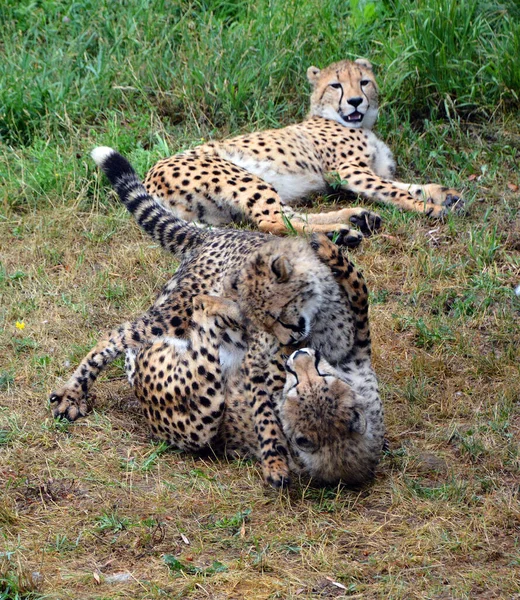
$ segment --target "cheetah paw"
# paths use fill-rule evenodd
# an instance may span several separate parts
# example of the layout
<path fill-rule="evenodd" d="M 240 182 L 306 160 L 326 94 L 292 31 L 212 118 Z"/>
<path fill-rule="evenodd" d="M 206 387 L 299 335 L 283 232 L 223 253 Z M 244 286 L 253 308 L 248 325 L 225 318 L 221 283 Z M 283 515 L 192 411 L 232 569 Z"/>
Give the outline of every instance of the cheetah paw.
<path fill-rule="evenodd" d="M 465 214 L 465 201 L 457 192 L 453 191 L 453 193 L 448 193 L 442 205 L 447 209 L 456 214 L 460 215 Z"/>
<path fill-rule="evenodd" d="M 326 234 L 319 232 L 315 232 L 311 235 L 310 242 L 311 248 L 316 252 L 319 258 L 325 262 L 328 262 L 334 256 L 338 256 L 338 250 L 336 245 L 332 243 L 328 236 Z"/>
<path fill-rule="evenodd" d="M 48 399 L 51 404 L 57 404 L 52 411 L 53 417 L 67 420 L 72 422 L 78 419 L 78 418 L 86 416 L 89 408 L 85 397 L 77 398 L 73 393 L 66 391 L 62 392 L 53 392 Z"/>
<path fill-rule="evenodd" d="M 360 245 L 360 244 L 363 239 L 363 235 L 355 230 L 347 228 L 345 229 L 340 229 L 337 231 L 327 232 L 327 237 L 333 241 L 337 246 L 341 246 L 349 248 L 355 248 Z"/>
<path fill-rule="evenodd" d="M 263 464 L 263 474 L 265 483 L 277 489 L 285 488 L 290 485 L 290 480 L 288 464 L 282 457 L 278 457 L 278 458 L 269 462 L 269 464 Z"/>
<path fill-rule="evenodd" d="M 449 213 L 448 208 L 434 204 L 428 200 L 424 208 L 424 214 L 427 216 L 438 219 L 442 219 Z"/>
<path fill-rule="evenodd" d="M 368 210 L 358 214 L 350 217 L 349 221 L 362 232 L 364 236 L 370 236 L 381 228 L 382 221 L 379 215 Z"/>
<path fill-rule="evenodd" d="M 291 482 L 289 475 L 278 474 L 280 473 L 274 474 L 274 473 L 265 478 L 265 483 L 276 489 L 281 489 L 289 487 Z"/>

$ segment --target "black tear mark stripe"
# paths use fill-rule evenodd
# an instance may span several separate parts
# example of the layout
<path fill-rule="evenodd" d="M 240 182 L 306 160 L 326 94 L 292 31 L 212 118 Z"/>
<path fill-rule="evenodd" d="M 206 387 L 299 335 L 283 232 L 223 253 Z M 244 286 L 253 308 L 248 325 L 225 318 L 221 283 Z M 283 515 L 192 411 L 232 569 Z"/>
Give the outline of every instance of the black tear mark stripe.
<path fill-rule="evenodd" d="M 361 92 L 366 99 L 368 104 L 367 108 L 367 112 L 370 107 L 370 103 L 367 95 L 364 91 L 364 87 L 367 87 L 365 86 L 361 86 L 361 84 L 360 83 L 360 88 Z M 363 72 L 359 68 L 360 82 L 363 78 Z"/>
<path fill-rule="evenodd" d="M 301 331 L 305 329 L 305 323 L 304 321 L 303 326 L 300 322 L 303 318 L 304 317 L 301 317 L 299 323 L 296 325 L 285 323 L 278 318 L 276 320 L 283 328 L 297 333 L 301 333 Z"/>
<path fill-rule="evenodd" d="M 295 372 L 287 363 L 285 367 L 287 371 L 288 372 L 290 373 L 295 377 L 296 381 L 296 383 L 289 389 L 292 389 L 298 385 L 299 385 L 299 380 L 296 372 Z"/>

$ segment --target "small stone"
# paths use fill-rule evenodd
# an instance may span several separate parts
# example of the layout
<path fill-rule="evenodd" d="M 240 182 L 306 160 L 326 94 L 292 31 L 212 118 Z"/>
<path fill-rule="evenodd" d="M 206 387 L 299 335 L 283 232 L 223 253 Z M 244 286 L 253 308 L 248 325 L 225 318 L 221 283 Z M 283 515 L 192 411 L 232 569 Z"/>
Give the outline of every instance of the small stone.
<path fill-rule="evenodd" d="M 131 574 L 128 572 L 123 572 L 121 573 L 115 573 L 111 575 L 107 575 L 104 579 L 105 583 L 122 583 L 128 581 L 132 578 Z"/>
<path fill-rule="evenodd" d="M 433 454 L 424 452 L 426 453 L 420 453 L 417 458 L 417 470 L 421 473 L 429 473 L 433 472 L 442 473 L 447 471 L 447 464 L 445 460 Z"/>

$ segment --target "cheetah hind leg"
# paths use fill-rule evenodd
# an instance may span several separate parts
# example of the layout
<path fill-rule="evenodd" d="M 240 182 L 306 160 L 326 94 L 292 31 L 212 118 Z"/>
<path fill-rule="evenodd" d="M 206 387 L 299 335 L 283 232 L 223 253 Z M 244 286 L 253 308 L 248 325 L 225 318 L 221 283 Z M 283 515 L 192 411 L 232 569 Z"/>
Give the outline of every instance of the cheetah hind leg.
<path fill-rule="evenodd" d="M 284 205 L 283 210 L 284 216 L 293 223 L 297 220 L 309 225 L 313 232 L 319 232 L 315 225 L 326 225 L 335 224 L 339 231 L 344 229 L 344 224 L 351 224 L 361 231 L 364 237 L 368 237 L 374 234 L 381 228 L 382 220 L 378 214 L 361 207 L 351 207 L 323 213 L 310 213 L 304 214 L 292 211 L 290 208 Z M 358 232 L 352 232 L 351 235 L 355 235 Z"/>
<path fill-rule="evenodd" d="M 225 378 L 219 359 L 219 350 L 228 329 L 240 327 L 243 318 L 237 305 L 229 300 L 212 296 L 199 295 L 193 298 L 192 326 L 188 344 L 182 348 L 173 337 L 160 340 L 144 348 L 138 353 L 135 361 L 134 390 L 142 406 L 143 413 L 155 435 L 175 447 L 186 451 L 197 452 L 207 449 L 218 434 L 225 409 Z"/>
<path fill-rule="evenodd" d="M 215 155 L 198 156 L 190 153 L 184 153 L 159 162 L 147 175 L 144 184 L 148 192 L 159 197 L 161 202 L 181 218 L 189 220 L 197 220 L 208 225 L 222 226 L 232 221 L 241 221 L 245 218 L 249 222 L 255 224 L 260 231 L 277 235 L 286 235 L 290 233 L 302 233 L 321 232 L 326 234 L 331 238 L 337 238 L 337 243 L 352 248 L 358 246 L 363 239 L 363 235 L 351 227 L 351 215 L 343 214 L 337 222 L 328 217 L 322 222 L 311 223 L 307 217 L 292 219 L 284 216 L 284 210 L 289 210 L 290 214 L 296 214 L 286 207 L 274 187 L 259 177 L 226 159 Z"/>

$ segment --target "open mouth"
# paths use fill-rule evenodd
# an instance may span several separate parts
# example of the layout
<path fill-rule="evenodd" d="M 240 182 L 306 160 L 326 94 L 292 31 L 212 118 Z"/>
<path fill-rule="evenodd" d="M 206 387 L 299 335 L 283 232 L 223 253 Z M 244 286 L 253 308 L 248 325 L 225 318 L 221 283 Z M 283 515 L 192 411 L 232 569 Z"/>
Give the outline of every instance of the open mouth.
<path fill-rule="evenodd" d="M 288 346 L 292 346 L 297 344 L 304 340 L 306 338 L 307 338 L 310 332 L 305 330 L 300 333 L 293 334 L 290 338 L 288 343 L 287 344 Z"/>
<path fill-rule="evenodd" d="M 362 121 L 364 116 L 363 114 L 358 111 L 355 111 L 347 116 L 341 115 L 343 120 L 349 123 L 358 123 Z"/>

